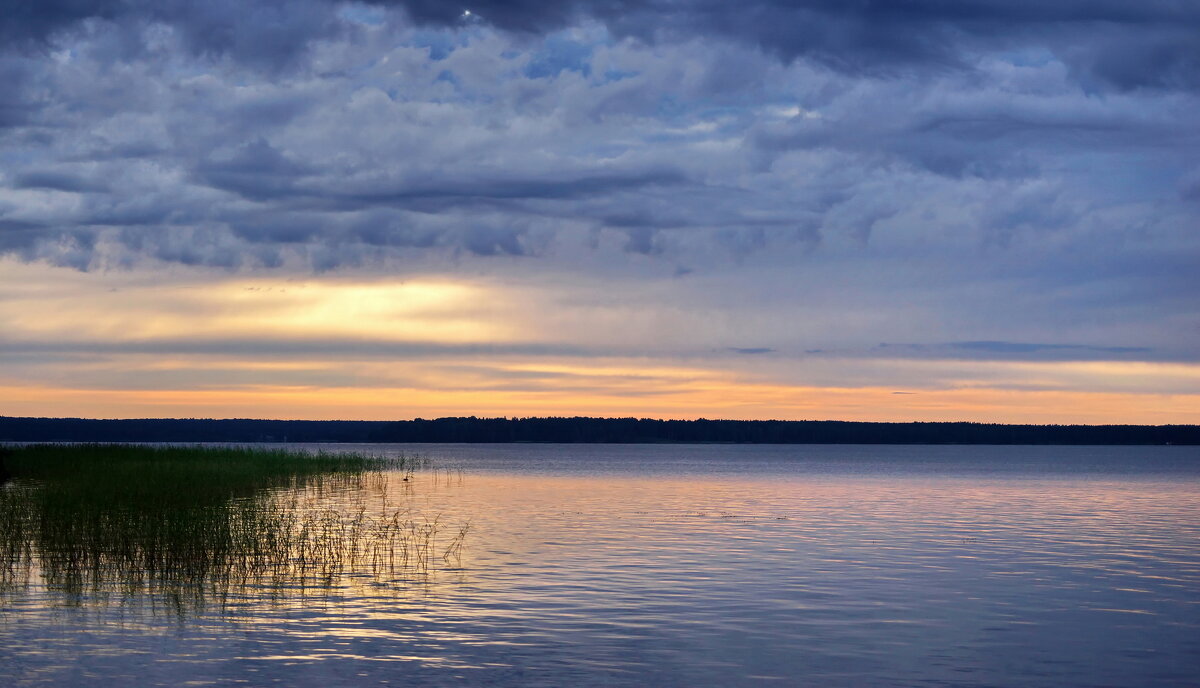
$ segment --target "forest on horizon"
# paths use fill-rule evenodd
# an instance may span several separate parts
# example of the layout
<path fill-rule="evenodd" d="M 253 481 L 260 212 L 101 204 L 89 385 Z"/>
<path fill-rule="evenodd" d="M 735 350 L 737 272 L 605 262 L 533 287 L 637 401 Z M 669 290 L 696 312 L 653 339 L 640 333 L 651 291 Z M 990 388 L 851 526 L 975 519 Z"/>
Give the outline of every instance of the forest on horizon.
<path fill-rule="evenodd" d="M 1200 445 L 1200 425 L 1047 425 L 958 422 L 888 422 L 749 420 L 677 420 L 575 417 L 485 418 L 471 416 L 389 421 L 211 419 L 101 419 L 0 417 L 0 441 L 27 442 L 326 442 L 361 443 L 723 443 L 774 444 L 966 444 L 1131 445 Z"/>

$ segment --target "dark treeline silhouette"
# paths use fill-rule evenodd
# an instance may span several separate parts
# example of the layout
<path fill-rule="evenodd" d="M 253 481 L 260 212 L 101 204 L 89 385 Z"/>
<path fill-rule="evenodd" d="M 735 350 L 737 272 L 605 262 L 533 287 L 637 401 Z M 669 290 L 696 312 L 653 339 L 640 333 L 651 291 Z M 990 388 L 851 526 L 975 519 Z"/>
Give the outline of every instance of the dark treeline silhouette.
<path fill-rule="evenodd" d="M 769 443 L 792 444 L 927 444 L 1200 445 L 1199 425 L 1015 425 L 951 422 L 884 423 L 836 421 L 809 421 L 667 420 L 624 418 L 554 417 L 538 418 L 491 418 L 461 417 L 399 421 L 320 421 L 229 419 L 144 419 L 114 420 L 0 417 L 0 441 L 133 442 L 432 442 L 493 443 L 526 442 L 584 443 Z"/>

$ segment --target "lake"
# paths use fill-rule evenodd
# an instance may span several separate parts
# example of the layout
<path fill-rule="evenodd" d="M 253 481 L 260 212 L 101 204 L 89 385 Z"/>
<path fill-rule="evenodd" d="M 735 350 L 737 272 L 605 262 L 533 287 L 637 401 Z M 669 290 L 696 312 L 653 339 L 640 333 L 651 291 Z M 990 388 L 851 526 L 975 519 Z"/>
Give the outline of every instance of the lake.
<path fill-rule="evenodd" d="M 318 582 L 256 579 L 220 589 L 202 585 L 181 600 L 138 581 L 116 581 L 126 592 L 48 582 L 36 564 L 0 593 L 0 683 L 7 685 L 438 685 L 543 686 L 1183 686 L 1200 684 L 1200 449 L 1193 447 L 1087 447 L 708 445 L 289 445 L 310 450 L 421 454 L 436 467 L 321 492 L 313 508 L 370 515 L 400 508 L 407 519 L 441 528 L 421 566 L 359 567 Z"/>

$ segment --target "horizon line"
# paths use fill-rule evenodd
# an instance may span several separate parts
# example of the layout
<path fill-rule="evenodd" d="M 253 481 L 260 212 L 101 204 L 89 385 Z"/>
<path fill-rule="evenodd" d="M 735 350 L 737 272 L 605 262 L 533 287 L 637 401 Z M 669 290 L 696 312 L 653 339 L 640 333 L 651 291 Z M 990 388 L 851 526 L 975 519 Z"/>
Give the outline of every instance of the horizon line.
<path fill-rule="evenodd" d="M 380 420 L 344 418 L 334 419 L 227 417 L 154 417 L 94 418 L 71 416 L 18 416 L 0 415 L 0 420 L 75 421 L 102 422 L 159 421 L 202 421 L 217 422 L 240 421 L 263 422 L 346 423 L 384 423 L 427 422 L 451 420 L 499 421 L 553 420 L 574 420 L 674 422 L 692 423 L 705 422 L 740 423 L 837 423 L 867 425 L 968 425 L 1018 427 L 1079 427 L 1094 428 L 1117 427 L 1158 428 L 1199 428 L 1200 424 L 1195 423 L 1185 424 L 1106 423 L 1100 424 L 1076 423 L 1012 423 L 962 420 L 936 421 L 877 421 L 826 419 L 783 419 L 773 418 L 751 419 L 715 418 L 663 418 L 628 416 L 586 416 L 582 415 L 564 416 L 443 416 L 432 418 L 418 417 Z"/>

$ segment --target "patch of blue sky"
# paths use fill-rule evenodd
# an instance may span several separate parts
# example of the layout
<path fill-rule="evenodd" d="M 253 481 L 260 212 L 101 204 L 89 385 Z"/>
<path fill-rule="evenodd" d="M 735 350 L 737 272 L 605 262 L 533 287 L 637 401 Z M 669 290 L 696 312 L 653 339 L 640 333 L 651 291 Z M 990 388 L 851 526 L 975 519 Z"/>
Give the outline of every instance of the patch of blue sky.
<path fill-rule="evenodd" d="M 369 26 L 379 26 L 385 23 L 386 19 L 386 11 L 380 7 L 358 3 L 348 3 L 340 7 L 338 11 L 339 16 L 345 20 L 356 23 Z"/>
<path fill-rule="evenodd" d="M 468 103 L 481 104 L 491 103 L 495 101 L 494 97 L 489 94 L 484 90 L 474 89 L 457 74 L 453 71 L 447 69 L 440 72 L 434 79 L 433 83 L 444 83 L 453 87 L 453 94 L 447 94 L 443 97 L 432 97 L 431 100 L 438 102 Z"/>
<path fill-rule="evenodd" d="M 614 69 L 610 69 L 603 72 L 599 81 L 600 84 L 615 82 L 635 77 L 639 75 L 640 72 Z"/>
<path fill-rule="evenodd" d="M 465 38 L 458 32 L 443 30 L 420 29 L 413 32 L 409 43 L 415 47 L 428 49 L 430 59 L 437 61 L 444 60 L 455 50 L 467 44 Z"/>
<path fill-rule="evenodd" d="M 659 98 L 655 113 L 655 117 L 660 120 L 666 121 L 681 120 L 694 116 L 695 108 L 695 104 L 684 101 L 674 94 L 664 94 Z"/>
<path fill-rule="evenodd" d="M 586 77 L 591 77 L 591 60 L 595 46 L 574 40 L 560 34 L 547 37 L 540 48 L 533 53 L 524 70 L 525 76 L 529 78 L 557 77 L 562 71 L 575 71 Z"/>
<path fill-rule="evenodd" d="M 645 136 L 645 142 L 654 142 L 677 141 L 681 138 L 710 138 L 721 133 L 741 129 L 748 125 L 746 109 L 738 107 L 705 107 L 694 102 L 684 102 L 673 96 L 665 96 L 660 100 L 656 115 L 657 120 L 671 127 L 671 129 Z"/>
<path fill-rule="evenodd" d="M 449 83 L 457 87 L 461 87 L 461 82 L 457 75 L 452 70 L 442 70 L 435 79 L 435 82 L 444 82 Z"/>

